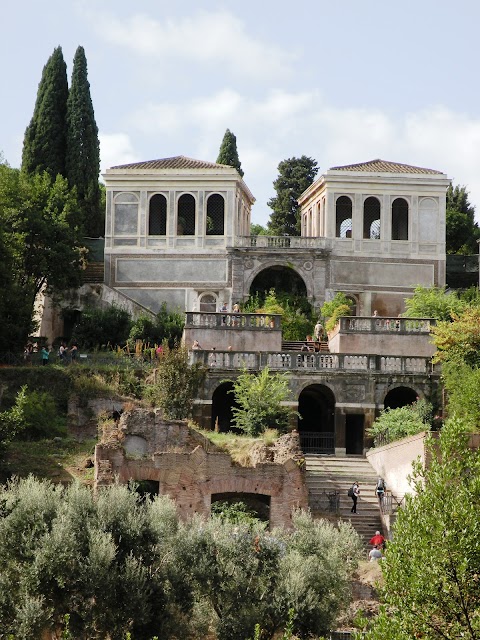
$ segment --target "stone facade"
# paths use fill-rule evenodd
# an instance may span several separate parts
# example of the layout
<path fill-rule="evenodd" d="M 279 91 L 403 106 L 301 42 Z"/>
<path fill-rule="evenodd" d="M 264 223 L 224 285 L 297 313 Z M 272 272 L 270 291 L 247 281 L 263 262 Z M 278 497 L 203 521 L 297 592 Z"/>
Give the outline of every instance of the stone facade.
<path fill-rule="evenodd" d="M 298 443 L 298 436 L 289 435 L 290 442 L 281 442 L 271 462 L 259 462 L 253 467 L 244 467 L 234 464 L 229 455 L 220 451 L 199 433 L 189 428 L 184 422 L 164 420 L 159 411 L 136 410 L 122 415 L 115 434 L 109 433 L 95 449 L 95 486 L 99 487 L 111 484 L 117 477 L 120 482 L 147 480 L 159 482 L 159 493 L 175 500 L 180 516 L 186 519 L 194 514 L 209 515 L 212 494 L 255 494 L 269 500 L 270 526 L 289 526 L 291 522 L 291 513 L 294 508 L 307 508 L 308 499 L 304 476 L 304 467 Z"/>
<path fill-rule="evenodd" d="M 381 315 L 397 316 L 403 309 L 403 300 L 417 285 L 440 286 L 445 283 L 445 211 L 447 176 L 439 171 L 380 161 L 329 169 L 299 199 L 302 209 L 302 237 L 249 237 L 250 213 L 254 198 L 234 168 L 180 157 L 113 167 L 104 174 L 107 193 L 105 248 L 105 284 L 154 313 L 164 301 L 169 307 L 189 311 L 217 311 L 225 301 L 231 310 L 233 303 L 247 299 L 256 277 L 268 268 L 292 269 L 303 281 L 308 298 L 316 307 L 340 290 L 354 298 L 358 315 L 371 315 L 374 309 Z M 190 223 L 184 224 L 185 216 L 190 216 Z"/>

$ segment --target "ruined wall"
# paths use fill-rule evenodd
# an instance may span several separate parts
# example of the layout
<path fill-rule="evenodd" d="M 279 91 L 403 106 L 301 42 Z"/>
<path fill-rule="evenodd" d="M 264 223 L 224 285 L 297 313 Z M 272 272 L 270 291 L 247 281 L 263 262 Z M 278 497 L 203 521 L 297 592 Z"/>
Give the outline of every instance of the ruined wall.
<path fill-rule="evenodd" d="M 248 493 L 270 496 L 270 525 L 289 527 L 293 508 L 307 508 L 308 496 L 304 478 L 304 466 L 301 459 L 286 458 L 285 450 L 290 447 L 284 443 L 273 457 L 283 462 L 258 462 L 254 467 L 243 467 L 236 465 L 228 454 L 221 452 L 199 433 L 189 429 L 185 422 L 164 420 L 159 411 L 137 410 L 123 415 L 118 426 L 117 438 L 106 443 L 97 445 L 95 453 L 95 485 L 99 487 L 111 484 L 117 476 L 120 482 L 132 480 L 151 480 L 159 482 L 159 493 L 175 500 L 180 516 L 185 519 L 196 513 L 207 516 L 210 512 L 211 494 L 236 493 Z M 291 438 L 293 442 L 299 438 L 293 434 Z"/>

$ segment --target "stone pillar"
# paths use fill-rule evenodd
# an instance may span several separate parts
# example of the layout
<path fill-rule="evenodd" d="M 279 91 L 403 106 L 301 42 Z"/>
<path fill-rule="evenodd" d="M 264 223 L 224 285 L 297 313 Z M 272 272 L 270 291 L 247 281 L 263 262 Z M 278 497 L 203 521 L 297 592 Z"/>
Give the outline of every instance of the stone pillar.
<path fill-rule="evenodd" d="M 346 456 L 346 432 L 345 415 L 343 409 L 336 407 L 334 419 L 335 423 L 335 455 L 341 457 Z"/>

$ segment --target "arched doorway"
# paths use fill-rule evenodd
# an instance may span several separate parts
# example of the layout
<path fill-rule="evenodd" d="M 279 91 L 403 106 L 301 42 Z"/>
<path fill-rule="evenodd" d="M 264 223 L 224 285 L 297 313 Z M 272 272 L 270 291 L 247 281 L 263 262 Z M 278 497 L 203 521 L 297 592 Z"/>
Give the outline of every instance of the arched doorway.
<path fill-rule="evenodd" d="M 395 409 L 413 404 L 418 399 L 418 395 L 416 391 L 409 387 L 399 386 L 389 391 L 386 395 L 384 401 L 384 409 Z"/>
<path fill-rule="evenodd" d="M 229 393 L 233 388 L 233 382 L 223 382 L 217 387 L 213 393 L 212 398 L 211 427 L 213 429 L 217 429 L 221 432 L 227 432 L 235 429 L 231 426 L 233 415 L 232 411 L 233 407 L 237 406 L 235 400 L 233 393 Z"/>
<path fill-rule="evenodd" d="M 260 299 L 264 298 L 266 293 L 274 288 L 277 295 L 286 294 L 290 296 L 307 298 L 307 288 L 301 276 L 291 267 L 279 265 L 275 265 L 266 268 L 256 275 L 252 283 L 250 289 L 250 295 L 254 296 L 258 295 Z"/>
<path fill-rule="evenodd" d="M 229 492 L 225 493 L 211 494 L 211 506 L 218 502 L 221 506 L 226 505 L 234 505 L 240 503 L 246 506 L 249 511 L 253 512 L 258 519 L 264 522 L 269 522 L 270 516 L 270 509 L 271 497 L 268 495 L 258 494 L 256 493 Z"/>
<path fill-rule="evenodd" d="M 301 443 L 304 453 L 333 454 L 335 450 L 335 397 L 333 393 L 326 385 L 314 384 L 306 387 L 300 394 L 298 404 L 298 411 L 300 415 L 298 422 L 298 428 L 300 435 Z"/>

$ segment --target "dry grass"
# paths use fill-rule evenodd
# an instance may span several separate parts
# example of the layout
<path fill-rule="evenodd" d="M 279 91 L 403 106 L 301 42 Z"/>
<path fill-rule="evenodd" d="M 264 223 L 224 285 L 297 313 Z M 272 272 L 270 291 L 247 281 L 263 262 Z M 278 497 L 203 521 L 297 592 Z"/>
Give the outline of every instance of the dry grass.
<path fill-rule="evenodd" d="M 267 447 L 273 444 L 278 437 L 278 432 L 272 429 L 268 429 L 259 437 L 255 438 L 230 432 L 224 433 L 218 433 L 213 431 L 203 430 L 199 430 L 205 437 L 218 447 L 227 452 L 235 463 L 241 466 L 252 466 L 252 461 L 251 456 L 253 448 L 257 449 L 263 445 Z"/>

